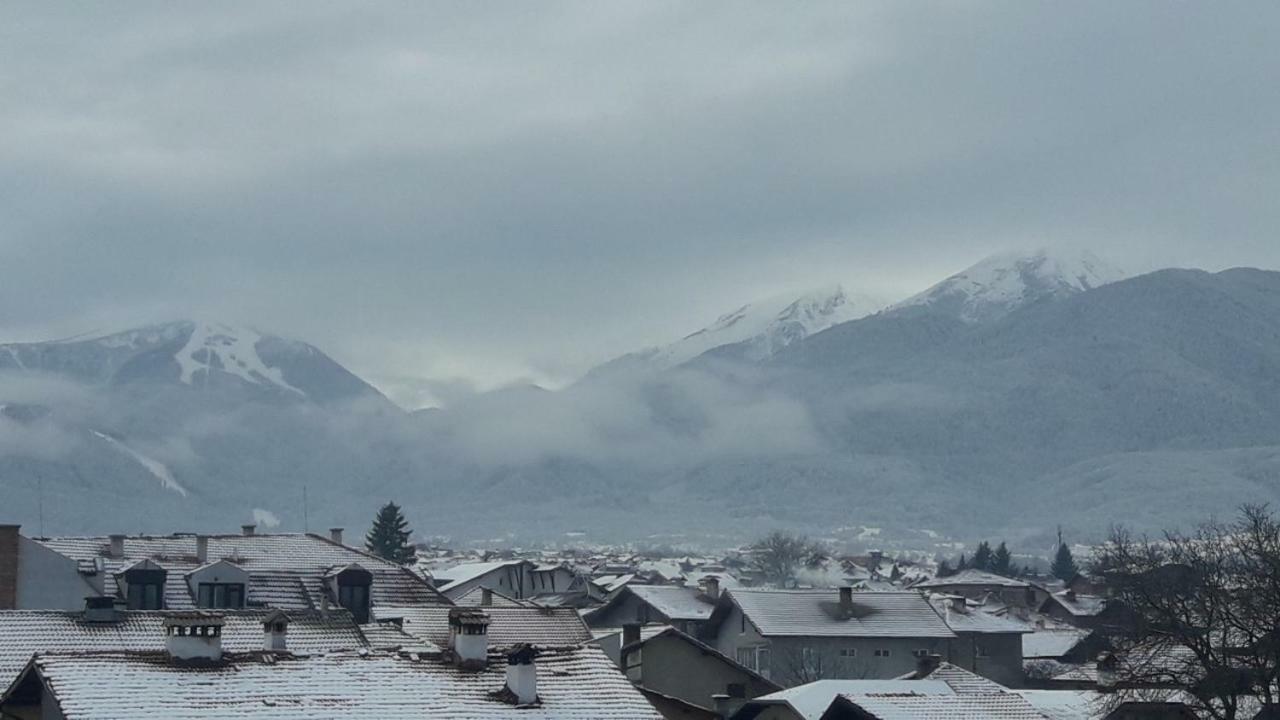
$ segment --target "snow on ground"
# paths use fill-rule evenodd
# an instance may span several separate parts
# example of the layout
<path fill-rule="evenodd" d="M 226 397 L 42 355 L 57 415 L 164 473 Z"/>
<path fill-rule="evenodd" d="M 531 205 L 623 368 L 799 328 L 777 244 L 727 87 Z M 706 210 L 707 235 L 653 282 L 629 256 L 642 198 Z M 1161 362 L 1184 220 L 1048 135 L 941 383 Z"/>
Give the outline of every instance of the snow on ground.
<path fill-rule="evenodd" d="M 170 471 L 164 464 L 137 451 L 113 437 L 104 433 L 94 430 L 93 434 L 107 442 L 113 447 L 133 459 L 145 468 L 158 480 L 164 488 L 178 493 L 184 497 L 188 495 L 188 491 L 180 484 L 176 480 Z"/>
<path fill-rule="evenodd" d="M 267 366 L 257 354 L 255 347 L 262 336 L 251 330 L 213 323 L 196 323 L 186 346 L 174 356 L 181 368 L 180 378 L 183 383 L 192 384 L 195 373 L 202 370 L 216 369 L 239 377 L 252 384 L 272 384 L 301 395 L 306 394 L 285 381 L 279 368 Z M 215 355 L 220 363 L 213 362 Z"/>

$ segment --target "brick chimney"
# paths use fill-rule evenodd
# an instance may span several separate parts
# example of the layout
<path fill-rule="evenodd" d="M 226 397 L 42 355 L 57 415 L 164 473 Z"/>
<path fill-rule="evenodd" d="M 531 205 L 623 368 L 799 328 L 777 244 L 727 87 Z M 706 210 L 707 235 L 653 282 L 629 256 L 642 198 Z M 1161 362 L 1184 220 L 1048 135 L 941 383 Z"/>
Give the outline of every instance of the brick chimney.
<path fill-rule="evenodd" d="M 199 564 L 203 565 L 208 562 L 208 548 L 209 538 L 204 535 L 196 535 L 196 559 Z"/>
<path fill-rule="evenodd" d="M 456 665 L 465 670 L 482 670 L 487 666 L 488 648 L 487 628 L 491 619 L 485 611 L 474 608 L 453 607 L 448 612 L 449 632 L 449 650 Z"/>
<path fill-rule="evenodd" d="M 0 609 L 17 609 L 17 600 L 20 540 L 19 535 L 20 525 L 5 524 L 0 526 Z"/>
<path fill-rule="evenodd" d="M 124 557 L 124 546 L 126 535 L 122 534 L 113 534 L 109 536 L 109 557 L 118 559 Z"/>
<path fill-rule="evenodd" d="M 513 697 L 517 705 L 531 705 L 538 703 L 536 666 L 535 661 L 537 652 L 531 645 L 521 644 L 513 647 L 507 658 L 506 687 Z"/>
<path fill-rule="evenodd" d="M 343 544 L 343 536 L 344 528 L 340 527 L 334 527 L 329 529 L 331 541 L 337 544 Z"/>
<path fill-rule="evenodd" d="M 224 622 L 222 614 L 195 611 L 171 614 L 165 617 L 163 623 L 166 639 L 166 647 L 170 660 L 174 662 L 216 662 L 222 659 L 221 635 Z"/>
<path fill-rule="evenodd" d="M 245 524 L 241 526 L 243 536 L 251 536 L 255 535 L 256 531 L 256 524 Z"/>

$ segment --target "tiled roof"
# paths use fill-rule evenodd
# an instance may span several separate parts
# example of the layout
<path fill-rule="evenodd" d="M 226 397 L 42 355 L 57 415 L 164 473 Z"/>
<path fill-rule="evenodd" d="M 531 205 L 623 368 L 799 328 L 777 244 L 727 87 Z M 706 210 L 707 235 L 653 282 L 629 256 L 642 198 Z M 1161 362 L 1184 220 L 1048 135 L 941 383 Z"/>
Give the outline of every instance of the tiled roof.
<path fill-rule="evenodd" d="M 1035 631 L 1023 636 L 1023 657 L 1027 659 L 1040 658 L 1058 658 L 1069 652 L 1082 641 L 1089 637 L 1091 631 L 1079 629 L 1036 629 Z"/>
<path fill-rule="evenodd" d="M 6 687 L 37 651 L 164 650 L 165 638 L 162 627 L 163 619 L 173 613 L 161 611 L 120 611 L 116 622 L 84 622 L 82 612 L 34 610 L 0 611 L 0 688 Z M 331 650 L 363 647 L 367 642 L 348 611 L 338 609 L 323 616 L 319 611 L 290 611 L 287 638 L 289 650 L 300 653 L 318 653 Z M 224 611 L 223 647 L 230 652 L 244 652 L 262 649 L 264 636 L 262 622 L 274 611 L 260 610 Z"/>
<path fill-rule="evenodd" d="M 958 633 L 1003 634 L 1029 634 L 1032 630 L 1027 624 L 990 614 L 976 607 L 971 607 L 966 604 L 962 610 L 956 609 L 949 597 L 936 595 L 930 598 L 930 602 L 949 627 Z"/>
<path fill-rule="evenodd" d="M 925 676 L 918 678 L 922 680 L 939 681 L 946 683 L 955 693 L 969 695 L 996 694 L 1008 692 L 1006 687 L 970 671 L 948 662 L 941 662 L 939 666 Z"/>
<path fill-rule="evenodd" d="M 709 619 L 715 605 L 696 589 L 687 587 L 650 585 L 629 585 L 624 592 L 629 591 L 653 607 L 671 620 L 692 620 L 697 621 Z"/>
<path fill-rule="evenodd" d="M 526 560 L 508 560 L 492 562 L 466 563 L 447 568 L 440 568 L 433 570 L 433 577 L 438 581 L 445 581 L 438 587 L 443 592 L 447 592 L 464 584 L 492 572 L 508 567 L 521 565 L 530 562 Z"/>
<path fill-rule="evenodd" d="M 378 605 L 449 604 L 447 600 L 423 579 L 404 568 L 356 549 L 310 534 L 260 534 L 256 535 L 208 535 L 208 557 L 210 561 L 227 560 L 244 569 L 250 576 L 247 601 L 252 605 L 279 607 L 285 609 L 313 609 L 321 606 L 322 578 L 333 569 L 356 563 L 373 573 L 372 598 L 376 614 Z M 81 563 L 97 561 L 104 565 L 105 593 L 116 595 L 115 573 L 140 560 L 150 560 L 169 572 L 165 587 L 166 607 L 170 609 L 191 609 L 193 600 L 184 578 L 185 574 L 203 565 L 195 558 L 196 536 L 191 534 L 164 536 L 134 536 L 125 538 L 123 558 L 109 557 L 109 537 L 74 537 L 39 539 L 41 544 Z"/>
<path fill-rule="evenodd" d="M 851 617 L 841 616 L 836 608 L 839 596 L 837 590 L 762 590 L 732 589 L 724 594 L 739 606 L 763 636 L 783 636 L 951 638 L 956 636 L 924 598 L 917 592 L 862 592 L 853 594 L 854 613 Z"/>
<path fill-rule="evenodd" d="M 481 609 L 489 616 L 488 641 L 491 647 L 509 646 L 520 643 L 547 645 L 569 645 L 592 641 L 592 635 L 576 610 L 572 608 L 514 607 L 492 606 Z M 448 618 L 449 607 L 415 607 L 409 608 L 382 609 L 381 616 L 403 618 L 402 628 L 406 632 L 442 647 L 447 646 L 449 634 Z"/>
<path fill-rule="evenodd" d="M 755 698 L 750 704 L 758 706 L 779 705 L 789 707 L 793 712 L 806 720 L 818 720 L 832 703 L 833 699 L 844 693 L 903 692 L 905 687 L 916 693 L 950 695 L 955 693 L 943 682 L 886 680 L 845 680 L 829 679 L 820 680 L 789 688 Z"/>
<path fill-rule="evenodd" d="M 937 578 L 918 583 L 912 587 L 923 589 L 968 585 L 993 586 L 999 586 L 1011 588 L 1026 588 L 1031 586 L 1026 582 L 979 570 L 967 569 L 950 576 Z"/>
<path fill-rule="evenodd" d="M 1051 595 L 1051 599 L 1074 616 L 1081 617 L 1089 617 L 1099 615 L 1106 607 L 1106 599 L 1098 596 L 1076 594 L 1069 591 L 1061 591 Z"/>
<path fill-rule="evenodd" d="M 857 707 L 877 720 L 1045 720 L 1045 716 L 1038 712 L 1021 696 L 1011 693 L 996 695 L 940 695 L 896 692 L 883 694 L 873 694 L 841 695 L 836 702 Z"/>
<path fill-rule="evenodd" d="M 598 647 L 543 648 L 536 661 L 538 705 L 517 707 L 492 696 L 505 686 L 505 656 L 492 653 L 486 671 L 462 672 L 432 656 L 406 653 L 344 652 L 318 656 L 274 658 L 268 663 L 258 654 L 224 656 L 225 662 L 207 667 L 183 667 L 169 664 L 163 654 L 105 653 L 36 656 L 35 668 L 52 688 L 67 720 L 103 720 L 127 717 L 160 717 L 172 720 L 316 720 L 322 718 L 357 717 L 384 720 L 431 719 L 467 720 L 513 718 L 530 720 L 661 720 L 660 716 Z"/>

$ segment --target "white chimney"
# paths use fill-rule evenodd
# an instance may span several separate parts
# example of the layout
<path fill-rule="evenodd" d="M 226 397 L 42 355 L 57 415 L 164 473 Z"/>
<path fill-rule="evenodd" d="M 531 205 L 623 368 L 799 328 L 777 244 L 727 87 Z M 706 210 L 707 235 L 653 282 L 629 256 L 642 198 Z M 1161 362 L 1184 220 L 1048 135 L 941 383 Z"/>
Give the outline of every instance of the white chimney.
<path fill-rule="evenodd" d="M 288 651 L 287 642 L 287 628 L 290 620 L 284 612 L 277 610 L 268 615 L 263 621 L 264 631 L 264 650 L 270 652 L 284 652 Z"/>
<path fill-rule="evenodd" d="M 209 538 L 204 535 L 196 535 L 196 559 L 198 563 L 202 565 L 208 563 L 208 548 Z"/>
<path fill-rule="evenodd" d="M 220 614 L 195 611 L 169 615 L 164 618 L 163 625 L 166 636 L 166 649 L 171 661 L 188 662 L 216 662 L 222 658 L 221 634 L 224 620 Z"/>
<path fill-rule="evenodd" d="M 124 558 L 124 544 L 126 536 L 122 534 L 113 534 L 109 536 L 110 544 L 109 556 L 113 558 Z"/>
<path fill-rule="evenodd" d="M 713 600 L 718 600 L 720 590 L 718 577 L 714 575 L 706 575 L 703 581 L 705 585 L 705 594 Z"/>
<path fill-rule="evenodd" d="M 472 670 L 481 670 L 487 665 L 488 649 L 487 627 L 490 621 L 489 615 L 482 610 L 472 608 L 454 607 L 449 610 L 449 648 L 457 665 L 463 669 Z"/>
<path fill-rule="evenodd" d="M 245 524 L 241 526 L 242 530 L 242 534 L 245 536 L 251 536 L 255 535 L 256 529 L 256 524 Z"/>
<path fill-rule="evenodd" d="M 514 698 L 517 705 L 530 705 L 538 703 L 536 666 L 535 661 L 537 652 L 531 645 L 521 644 L 513 647 L 507 658 L 506 688 Z"/>
<path fill-rule="evenodd" d="M 329 529 L 331 541 L 337 544 L 343 544 L 343 536 L 344 528 L 340 527 L 334 527 Z"/>

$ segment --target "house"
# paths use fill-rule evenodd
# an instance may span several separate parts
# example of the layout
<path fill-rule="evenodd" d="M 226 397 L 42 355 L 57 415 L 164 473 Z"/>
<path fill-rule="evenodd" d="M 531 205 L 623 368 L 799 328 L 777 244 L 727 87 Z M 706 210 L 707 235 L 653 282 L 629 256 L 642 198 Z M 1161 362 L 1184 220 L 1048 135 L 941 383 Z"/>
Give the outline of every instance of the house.
<path fill-rule="evenodd" d="M 708 643 L 724 654 L 786 688 L 819 679 L 896 677 L 914 669 L 918 657 L 934 654 L 949 657 L 957 636 L 919 592 L 853 592 L 850 587 L 827 590 L 776 590 L 736 589 L 723 591 L 708 626 Z"/>
<path fill-rule="evenodd" d="M 957 637 L 951 648 L 950 661 L 981 676 L 1010 687 L 1021 687 L 1024 680 L 1023 655 L 1023 637 L 1031 632 L 1032 628 L 1026 624 L 984 612 L 961 596 L 933 595 L 928 600 Z"/>
<path fill-rule="evenodd" d="M 92 599 L 84 611 L 38 610 L 0 611 L 0 687 L 7 686 L 20 672 L 36 652 L 159 651 L 164 649 L 163 621 L 174 613 L 167 611 L 135 611 L 117 610 L 110 604 L 95 604 Z M 253 609 L 223 612 L 222 644 L 230 652 L 243 653 L 264 649 L 269 643 L 272 648 L 307 654 L 366 647 L 394 647 L 413 644 L 415 640 L 402 634 L 390 643 L 384 635 L 371 642 L 347 610 L 337 609 L 326 612 L 311 610 L 282 612 L 277 610 Z"/>
<path fill-rule="evenodd" d="M 629 624 L 623 627 L 619 662 L 627 677 L 641 689 L 681 702 L 681 712 L 687 712 L 688 706 L 707 712 L 722 712 L 731 704 L 779 690 L 779 686 L 756 672 L 742 666 L 705 643 L 673 627 L 650 627 L 644 633 L 638 624 Z"/>
<path fill-rule="evenodd" d="M 34 656 L 0 698 L 0 717 L 87 720 L 153 716 L 170 720 L 237 720 L 248 717 L 276 720 L 309 720 L 320 717 L 364 717 L 385 720 L 436 718 L 518 718 L 522 720 L 660 720 L 660 714 L 597 648 L 591 646 L 490 648 L 483 627 L 460 615 L 476 611 L 458 608 L 456 643 L 441 651 L 380 651 L 364 649 L 309 655 L 280 651 L 233 652 L 222 648 L 222 616 L 199 611 L 166 619 L 164 630 L 165 650 L 41 653 Z"/>
<path fill-rule="evenodd" d="M 480 587 L 497 591 L 515 600 L 526 600 L 541 594 L 567 593 L 575 590 L 585 592 L 585 585 L 575 572 L 561 564 L 538 564 L 523 558 L 490 562 L 463 563 L 446 568 L 439 568 L 432 571 L 433 579 L 440 591 L 452 600 L 465 595 Z"/>
<path fill-rule="evenodd" d="M 719 595 L 718 580 L 713 578 L 708 581 L 707 592 L 679 585 L 626 585 L 611 596 L 605 604 L 586 614 L 587 624 L 594 628 L 605 627 L 621 627 L 630 623 L 663 625 L 675 627 L 684 632 L 703 639 L 706 625 L 710 619 Z"/>
<path fill-rule="evenodd" d="M 1096 630 L 1106 630 L 1112 628 L 1125 626 L 1127 622 L 1126 614 L 1120 604 L 1111 602 L 1105 597 L 1094 595 L 1083 595 L 1069 588 L 1049 595 L 1039 607 L 1039 612 L 1056 621 L 1077 627 Z"/>
<path fill-rule="evenodd" d="M 925 658 L 917 671 L 901 678 L 889 680 L 836 680 L 818 681 L 754 699 L 730 716 L 732 720 L 939 720 L 943 718 L 961 720 L 1188 720 L 1194 716 L 1187 705 L 1176 695 L 1142 701 L 1126 698 L 1113 698 L 1098 692 L 1035 690 L 1012 690 L 949 663 L 938 662 L 937 658 Z"/>
<path fill-rule="evenodd" d="M 81 609 L 86 596 L 108 597 L 122 607 L 133 610 L 233 609 L 251 607 L 273 607 L 289 611 L 319 609 L 331 605 L 349 609 L 359 624 L 375 620 L 377 606 L 447 605 L 451 604 L 422 577 L 401 566 L 342 544 L 341 529 L 334 529 L 328 538 L 310 534 L 257 534 L 253 525 L 246 525 L 240 534 L 222 535 L 175 534 L 166 536 L 128 536 L 41 538 L 18 537 L 16 597 L 19 609 Z"/>
<path fill-rule="evenodd" d="M 1036 608 L 1048 593 L 1027 582 L 976 569 L 966 569 L 946 577 L 939 577 L 913 584 L 912 588 L 921 591 L 961 596 L 973 600 L 982 600 L 993 597 L 1008 605 L 1023 608 Z"/>

